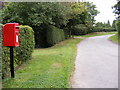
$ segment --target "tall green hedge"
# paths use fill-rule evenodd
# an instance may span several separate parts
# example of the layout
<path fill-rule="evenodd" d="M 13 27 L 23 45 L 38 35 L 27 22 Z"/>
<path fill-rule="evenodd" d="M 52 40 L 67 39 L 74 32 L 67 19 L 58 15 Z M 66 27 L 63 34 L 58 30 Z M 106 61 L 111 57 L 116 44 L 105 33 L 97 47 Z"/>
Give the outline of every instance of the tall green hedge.
<path fill-rule="evenodd" d="M 35 45 L 34 38 L 34 32 L 32 28 L 28 26 L 20 26 L 20 46 L 15 49 L 17 53 L 16 52 L 16 57 L 18 60 L 17 59 L 17 64 L 20 64 L 25 61 L 31 59 L 31 55 L 33 51 Z"/>
<path fill-rule="evenodd" d="M 83 24 L 79 24 L 77 25 L 72 27 L 72 34 L 77 35 L 84 35 L 89 33 L 89 29 Z"/>
<path fill-rule="evenodd" d="M 119 35 L 120 35 L 120 21 L 116 21 L 115 25 Z"/>
<path fill-rule="evenodd" d="M 53 46 L 53 45 L 58 43 L 59 42 L 64 40 L 65 39 L 65 35 L 63 30 L 58 28 L 54 26 L 49 26 L 48 30 L 47 31 L 47 40 L 48 46 Z"/>
<path fill-rule="evenodd" d="M 2 73 L 2 43 L 1 45 L 2 39 L 2 26 L 4 25 L 0 24 L 0 82 L 3 82 L 1 81 Z"/>
<path fill-rule="evenodd" d="M 20 46 L 19 47 L 15 47 L 14 50 L 14 59 L 16 64 L 19 65 L 26 61 L 31 59 L 31 56 L 35 45 L 34 38 L 34 32 L 32 28 L 28 26 L 20 26 Z M 9 56 L 10 58 L 9 53 L 10 55 L 9 51 L 9 47 L 2 47 L 2 77 L 5 78 L 7 76 L 9 76 L 10 69 L 9 66 L 10 62 L 9 64 L 10 60 Z"/>
<path fill-rule="evenodd" d="M 92 32 L 113 32 L 117 30 L 115 28 L 111 28 L 99 27 L 95 27 Z"/>

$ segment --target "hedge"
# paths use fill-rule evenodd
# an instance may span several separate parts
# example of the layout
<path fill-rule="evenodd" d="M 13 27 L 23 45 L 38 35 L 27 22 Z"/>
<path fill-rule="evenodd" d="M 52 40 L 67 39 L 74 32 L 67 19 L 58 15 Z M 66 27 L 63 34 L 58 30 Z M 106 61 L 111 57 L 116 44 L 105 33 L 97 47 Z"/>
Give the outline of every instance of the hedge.
<path fill-rule="evenodd" d="M 84 35 L 89 33 L 89 29 L 83 24 L 79 24 L 77 25 L 72 27 L 72 34 L 77 35 Z"/>
<path fill-rule="evenodd" d="M 120 35 L 120 21 L 116 21 L 115 25 L 119 35 Z"/>
<path fill-rule="evenodd" d="M 112 32 L 117 30 L 114 28 L 109 28 L 99 27 L 95 27 L 92 32 Z"/>
<path fill-rule="evenodd" d="M 34 32 L 32 28 L 28 26 L 20 26 L 20 45 L 19 47 L 15 47 L 14 50 L 14 56 L 15 64 L 19 65 L 25 62 L 26 61 L 31 59 L 31 56 L 35 45 L 34 38 Z M 9 72 L 10 72 L 9 63 L 10 59 L 9 56 L 10 58 L 9 53 L 9 47 L 2 47 L 2 77 L 4 78 L 10 75 Z"/>
<path fill-rule="evenodd" d="M 2 45 L 1 47 L 2 39 L 2 26 L 4 25 L 0 24 L 0 78 L 1 76 L 2 78 Z M 1 81 L 1 77 L 0 79 L 0 83 Z"/>
<path fill-rule="evenodd" d="M 65 40 L 65 35 L 63 30 L 58 28 L 54 26 L 49 26 L 49 28 L 47 30 L 47 42 L 48 46 L 54 46 L 52 45 L 56 44 L 61 41 Z"/>
<path fill-rule="evenodd" d="M 16 50 L 17 54 L 16 52 L 16 57 L 17 59 L 22 58 L 16 62 L 19 64 L 20 64 L 25 61 L 31 59 L 31 55 L 33 51 L 35 45 L 34 38 L 34 32 L 32 28 L 28 26 L 20 26 L 20 38 L 21 42 L 20 43 L 20 47 L 17 47 Z"/>

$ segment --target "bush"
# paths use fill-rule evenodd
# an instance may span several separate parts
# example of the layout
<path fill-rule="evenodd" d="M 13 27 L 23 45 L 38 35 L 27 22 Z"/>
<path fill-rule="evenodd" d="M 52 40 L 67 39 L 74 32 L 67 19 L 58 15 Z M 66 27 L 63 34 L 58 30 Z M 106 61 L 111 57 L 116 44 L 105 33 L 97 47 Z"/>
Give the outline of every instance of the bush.
<path fill-rule="evenodd" d="M 63 30 L 53 26 L 49 26 L 48 30 L 47 31 L 47 40 L 48 46 L 51 46 L 58 43 L 59 42 L 65 39 L 64 31 Z"/>
<path fill-rule="evenodd" d="M 11 50 L 7 47 L 2 47 L 2 78 L 4 78 L 10 75 L 10 54 L 9 50 Z"/>
<path fill-rule="evenodd" d="M 99 27 L 95 27 L 92 32 L 112 32 L 117 30 L 114 28 L 109 28 Z"/>
<path fill-rule="evenodd" d="M 14 50 L 14 59 L 16 64 L 19 65 L 26 61 L 31 59 L 31 57 L 34 47 L 35 44 L 34 39 L 34 32 L 32 28 L 28 26 L 20 26 L 20 46 L 19 47 L 15 47 Z M 9 69 L 10 55 L 9 56 L 10 52 L 9 54 L 9 48 L 7 47 L 3 47 L 2 50 L 2 77 L 4 78 L 9 75 L 9 71 L 11 71 Z"/>
<path fill-rule="evenodd" d="M 72 27 L 72 34 L 77 35 L 84 35 L 89 33 L 89 31 L 87 27 L 83 24 L 79 24 L 77 25 Z"/>
<path fill-rule="evenodd" d="M 1 38 L 2 34 L 2 30 L 3 24 L 0 24 L 0 44 L 2 40 L 2 36 Z"/>
<path fill-rule="evenodd" d="M 16 60 L 17 64 L 21 64 L 25 61 L 31 59 L 31 55 L 33 51 L 35 45 L 34 38 L 34 32 L 32 28 L 28 26 L 20 26 L 20 42 L 21 40 L 20 45 L 19 47 L 15 47 L 17 48 L 15 49 L 17 53 L 16 52 L 16 56 L 17 62 Z"/>
<path fill-rule="evenodd" d="M 119 35 L 120 35 L 120 21 L 116 21 L 115 25 Z"/>

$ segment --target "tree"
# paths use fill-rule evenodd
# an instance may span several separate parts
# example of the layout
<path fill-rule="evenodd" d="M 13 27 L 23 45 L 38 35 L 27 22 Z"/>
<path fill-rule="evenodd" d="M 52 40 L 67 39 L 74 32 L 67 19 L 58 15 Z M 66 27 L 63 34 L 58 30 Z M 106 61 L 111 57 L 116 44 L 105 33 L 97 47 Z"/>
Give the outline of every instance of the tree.
<path fill-rule="evenodd" d="M 95 25 L 95 27 L 104 27 L 104 24 L 101 22 L 97 22 Z"/>
<path fill-rule="evenodd" d="M 111 27 L 109 19 L 107 23 L 108 27 Z"/>
<path fill-rule="evenodd" d="M 103 22 L 105 23 L 99 22 L 98 21 L 95 25 L 95 27 L 106 28 L 112 28 L 112 26 L 110 24 L 109 19 L 107 23 Z"/>
<path fill-rule="evenodd" d="M 115 28 L 116 28 L 115 25 L 116 20 L 114 20 L 112 24 L 112 27 Z"/>
<path fill-rule="evenodd" d="M 90 32 L 93 28 L 93 24 L 95 23 L 95 16 L 99 13 L 96 8 L 96 7 L 93 3 L 85 2 L 77 2 L 79 3 L 74 3 L 71 5 L 72 11 L 73 12 L 70 19 L 69 18 L 69 23 L 68 24 L 70 29 L 68 30 L 71 30 L 72 33 L 72 31 L 71 28 L 76 25 L 79 24 L 84 24 L 88 29 Z"/>
<path fill-rule="evenodd" d="M 52 2 L 33 2 L 35 3 L 31 2 L 10 2 L 12 3 L 8 3 L 8 4 L 4 9 L 3 7 L 2 13 L 3 21 L 2 23 L 4 24 L 10 22 L 17 22 L 23 25 L 28 25 L 32 27 L 35 33 L 35 36 L 36 46 L 39 46 L 44 43 L 43 40 L 44 42 L 46 38 L 45 34 L 46 36 L 47 27 L 50 25 L 52 25 L 59 28 L 63 28 L 62 27 L 67 25 L 68 21 L 67 15 L 68 17 L 69 13 L 71 13 L 70 9 L 66 4 L 54 2 L 50 3 Z M 40 41 L 41 40 L 43 41 Z"/>
<path fill-rule="evenodd" d="M 95 6 L 94 4 L 89 2 L 85 2 L 85 6 L 87 10 L 88 15 L 86 20 L 87 22 L 91 22 L 93 25 L 95 22 L 95 15 L 96 17 L 99 12 L 96 8 L 96 4 Z"/>
<path fill-rule="evenodd" d="M 72 11 L 71 16 L 70 14 L 71 18 L 70 17 L 69 21 L 68 25 L 70 26 L 82 23 L 84 24 L 85 18 L 86 17 L 85 14 L 86 16 L 85 12 L 86 14 L 85 6 L 83 2 L 78 2 L 80 3 L 72 3 L 70 7 L 71 7 Z"/>
<path fill-rule="evenodd" d="M 117 15 L 117 19 L 114 23 L 113 25 L 115 26 L 118 32 L 119 39 L 120 37 L 120 0 L 117 0 L 117 4 L 115 4 L 113 8 L 114 8 L 114 11 L 113 12 Z"/>
<path fill-rule="evenodd" d="M 39 2 L 35 3 L 27 2 L 21 2 L 17 3 L 13 2 L 15 3 L 10 3 L 6 6 L 7 7 L 3 9 L 3 23 L 12 22 L 18 22 L 22 24 L 26 24 L 32 26 L 30 25 L 35 26 L 39 26 L 44 23 L 47 24 L 55 25 L 56 26 L 60 27 L 60 25 L 66 25 L 67 21 L 66 14 L 67 16 L 67 12 L 69 15 L 69 11 L 66 6 L 61 4 L 62 3 L 52 3 L 44 2 L 46 3 Z"/>
<path fill-rule="evenodd" d="M 117 5 L 116 3 L 113 7 L 114 9 L 113 13 L 114 13 L 119 16 L 116 18 L 119 19 L 120 17 L 120 0 L 117 0 Z"/>

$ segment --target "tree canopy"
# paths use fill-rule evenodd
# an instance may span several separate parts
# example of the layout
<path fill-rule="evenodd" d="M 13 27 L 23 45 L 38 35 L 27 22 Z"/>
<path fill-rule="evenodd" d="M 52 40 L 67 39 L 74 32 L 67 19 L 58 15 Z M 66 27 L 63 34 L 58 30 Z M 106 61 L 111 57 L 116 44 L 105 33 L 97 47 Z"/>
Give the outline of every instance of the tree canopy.
<path fill-rule="evenodd" d="M 39 26 L 44 23 L 45 24 L 49 24 L 54 25 L 59 27 L 61 25 L 66 25 L 68 21 L 67 22 L 67 18 L 66 15 L 69 14 L 70 10 L 68 9 L 66 5 L 62 5 L 62 3 L 57 3 L 53 2 L 55 3 L 45 2 L 46 3 L 38 2 L 21 2 L 17 3 L 14 2 L 10 3 L 3 9 L 3 23 L 12 22 L 19 22 L 21 24 L 26 24 L 32 26 L 30 25 Z"/>
<path fill-rule="evenodd" d="M 10 2 L 12 3 L 8 3 L 2 10 L 2 14 L 3 22 L 0 22 L 4 24 L 9 22 L 10 23 L 15 22 L 19 23 L 23 25 L 28 25 L 32 27 L 35 33 L 35 38 L 36 44 L 42 44 L 38 42 L 40 42 L 45 41 L 46 37 L 46 33 L 49 32 L 48 28 L 49 26 L 53 26 L 59 28 L 59 30 L 64 29 L 64 30 L 66 37 L 69 36 L 71 36 L 72 33 L 71 32 L 72 27 L 73 27 L 76 25 L 82 28 L 81 26 L 83 26 L 88 29 L 86 30 L 91 30 L 93 29 L 93 25 L 95 22 L 95 21 L 94 17 L 99 13 L 96 8 L 96 7 L 93 3 L 85 2 L 72 3 L 58 2 L 22 2 Z M 78 25 L 79 24 L 85 24 L 83 25 Z M 41 39 L 42 41 L 39 40 Z M 42 39 L 43 37 L 43 41 Z"/>
<path fill-rule="evenodd" d="M 114 10 L 113 12 L 117 15 L 118 15 L 117 19 L 119 19 L 120 17 L 120 0 L 117 0 L 117 4 L 116 4 L 113 6 Z"/>

